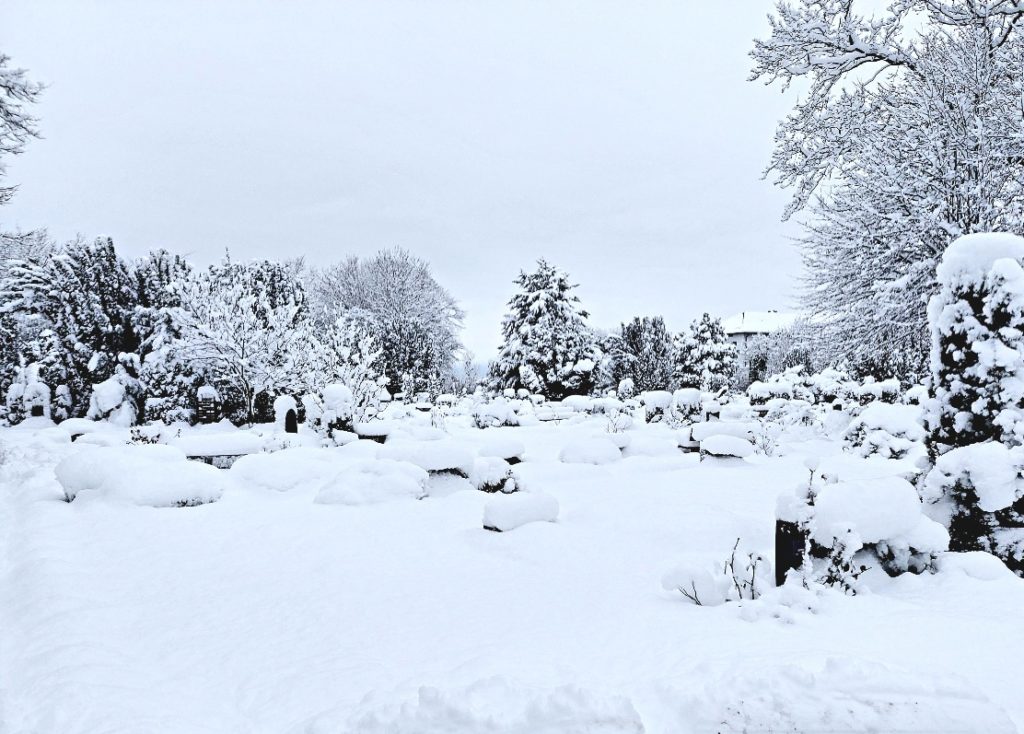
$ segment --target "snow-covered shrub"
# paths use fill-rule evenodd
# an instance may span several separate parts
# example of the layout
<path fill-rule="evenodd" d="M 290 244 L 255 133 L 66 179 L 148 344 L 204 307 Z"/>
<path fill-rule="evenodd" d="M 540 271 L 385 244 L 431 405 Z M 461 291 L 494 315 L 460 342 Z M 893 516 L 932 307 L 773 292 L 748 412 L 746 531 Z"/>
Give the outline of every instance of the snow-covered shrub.
<path fill-rule="evenodd" d="M 644 407 L 646 420 L 650 423 L 659 422 L 663 420 L 666 414 L 670 410 L 674 395 L 670 392 L 662 390 L 656 391 L 647 391 L 640 394 L 640 400 Z"/>
<path fill-rule="evenodd" d="M 948 247 L 937 270 L 939 292 L 929 302 L 928 317 L 932 337 L 931 356 L 931 385 L 934 396 L 928 416 L 932 454 L 940 454 L 950 449 L 991 440 L 1019 445 L 1024 437 L 1024 267 L 1024 239 L 1013 235 L 988 233 L 961 237 Z"/>
<path fill-rule="evenodd" d="M 388 440 L 380 452 L 381 458 L 404 461 L 419 467 L 430 473 L 446 473 L 468 478 L 473 470 L 475 459 L 474 455 L 466 446 L 449 439 L 440 440 Z"/>
<path fill-rule="evenodd" d="M 925 451 L 924 440 L 926 436 L 921 408 L 913 405 L 892 404 L 885 402 L 872 402 L 852 421 L 845 434 L 846 443 L 863 456 L 878 455 L 884 458 L 899 459 L 911 456 L 923 456 Z"/>
<path fill-rule="evenodd" d="M 625 378 L 619 382 L 616 392 L 617 397 L 623 401 L 628 400 L 636 396 L 637 392 L 634 382 L 631 378 Z"/>
<path fill-rule="evenodd" d="M 925 515 L 924 508 L 916 490 L 910 483 L 899 477 L 843 482 L 816 474 L 818 463 L 812 462 L 810 482 L 798 486 L 795 494 L 780 496 L 776 512 L 779 520 L 795 523 L 808 539 L 803 573 L 806 581 L 813 581 L 840 588 L 850 593 L 856 593 L 858 576 L 869 567 L 877 565 L 893 576 L 906 572 L 919 573 L 933 569 L 937 558 L 949 545 L 949 536 L 944 527 Z"/>
<path fill-rule="evenodd" d="M 88 411 L 86 417 L 93 420 L 103 420 L 124 427 L 134 425 L 137 419 L 137 406 L 131 395 L 133 386 L 137 386 L 138 381 L 131 377 L 120 365 L 114 375 L 110 378 L 94 386 L 90 399 Z"/>
<path fill-rule="evenodd" d="M 511 494 L 498 494 L 487 502 L 484 508 L 483 521 L 483 529 L 499 532 L 506 532 L 533 522 L 556 522 L 559 512 L 559 505 L 556 499 L 549 495 L 535 492 L 516 492 Z"/>
<path fill-rule="evenodd" d="M 473 469 L 469 477 L 470 483 L 478 490 L 490 493 L 500 492 L 511 493 L 517 490 L 516 482 L 511 467 L 507 461 L 498 457 L 488 457 L 480 456 L 474 462 Z"/>
<path fill-rule="evenodd" d="M 767 410 L 764 420 L 786 427 L 816 427 L 819 422 L 818 413 L 810 402 L 800 399 L 790 399 L 776 398 L 771 400 L 766 404 Z"/>
<path fill-rule="evenodd" d="M 478 453 L 482 457 L 492 457 L 501 458 L 511 465 L 521 462 L 527 453 L 523 442 L 513 436 L 505 434 L 489 434 L 481 443 Z"/>
<path fill-rule="evenodd" d="M 869 376 L 857 390 L 857 396 L 862 404 L 868 404 L 874 402 L 894 403 L 899 400 L 901 393 L 901 386 L 899 380 L 894 378 L 878 381 Z"/>
<path fill-rule="evenodd" d="M 739 551 L 740 542 L 738 538 L 730 556 L 720 567 L 709 568 L 700 565 L 686 564 L 675 567 L 662 577 L 662 586 L 665 590 L 678 592 L 689 602 L 699 606 L 717 606 L 730 601 L 754 600 L 774 585 L 771 562 L 760 554 L 750 551 Z"/>
<path fill-rule="evenodd" d="M 673 428 L 698 422 L 703 419 L 702 393 L 696 388 L 681 388 L 673 391 L 671 405 L 666 414 L 666 420 Z"/>
<path fill-rule="evenodd" d="M 986 551 L 998 556 L 1017 574 L 1024 576 L 1024 447 L 1011 447 L 995 442 L 986 442 L 954 449 L 938 457 L 933 468 L 923 482 L 922 494 L 932 516 L 949 527 L 951 551 Z"/>
<path fill-rule="evenodd" d="M 7 412 L 7 422 L 13 425 L 20 422 L 34 413 L 47 418 L 51 418 L 51 388 L 40 379 L 40 366 L 34 363 L 18 369 L 15 379 L 9 387 L 7 391 L 5 403 Z"/>
<path fill-rule="evenodd" d="M 481 400 L 475 403 L 472 414 L 474 427 L 481 428 L 508 426 L 518 426 L 520 422 L 519 412 L 521 404 L 515 400 L 503 397 L 497 397 L 492 400 Z"/>
<path fill-rule="evenodd" d="M 104 499 L 110 501 L 152 507 L 177 507 L 194 506 L 218 500 L 224 489 L 225 481 L 221 471 L 203 463 L 187 460 L 184 454 L 176 448 L 164 445 L 130 445 L 111 447 L 89 447 L 65 458 L 55 467 L 55 474 L 63 489 L 68 502 L 78 499 Z"/>

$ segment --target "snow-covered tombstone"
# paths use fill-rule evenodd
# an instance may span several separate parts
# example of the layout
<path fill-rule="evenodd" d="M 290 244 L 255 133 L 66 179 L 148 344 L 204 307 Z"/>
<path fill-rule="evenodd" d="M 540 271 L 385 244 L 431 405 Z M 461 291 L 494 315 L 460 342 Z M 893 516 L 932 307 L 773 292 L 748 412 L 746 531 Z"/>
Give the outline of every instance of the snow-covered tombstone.
<path fill-rule="evenodd" d="M 483 521 L 483 529 L 497 532 L 507 532 L 532 522 L 556 522 L 559 512 L 559 505 L 556 499 L 546 494 L 534 492 L 516 492 L 511 494 L 499 494 L 488 501 L 484 508 Z"/>
<path fill-rule="evenodd" d="M 584 395 L 592 392 L 596 352 L 593 336 L 585 321 L 588 315 L 579 305 L 579 298 L 572 292 L 575 287 L 566 273 L 541 259 L 532 273 L 521 272 L 515 281 L 520 290 L 510 299 L 502 327 L 503 343 L 491 368 L 491 382 L 495 389 L 525 389 L 553 400 L 559 400 L 568 395 Z"/>
<path fill-rule="evenodd" d="M 207 385 L 201 385 L 197 391 L 196 396 L 197 405 L 196 416 L 199 423 L 206 424 L 212 424 L 219 420 L 219 412 L 220 399 L 219 394 L 213 386 Z"/>
<path fill-rule="evenodd" d="M 275 419 L 275 426 L 278 430 L 290 433 L 298 433 L 298 422 L 297 418 L 298 408 L 297 402 L 294 397 L 287 395 L 281 395 L 274 399 L 273 407 Z"/>
<path fill-rule="evenodd" d="M 5 398 L 5 403 L 7 414 L 7 421 L 11 424 L 16 424 L 29 417 L 51 417 L 51 388 L 40 379 L 40 365 L 32 364 L 18 368 L 15 379 L 8 388 Z"/>
<path fill-rule="evenodd" d="M 928 415 L 931 449 L 935 455 L 950 449 L 989 440 L 1018 444 L 1024 440 L 1024 267 L 1024 238 L 1007 234 L 977 234 L 960 238 L 948 248 L 937 270 L 940 291 L 929 303 L 929 323 L 932 331 L 931 378 L 934 398 Z"/>

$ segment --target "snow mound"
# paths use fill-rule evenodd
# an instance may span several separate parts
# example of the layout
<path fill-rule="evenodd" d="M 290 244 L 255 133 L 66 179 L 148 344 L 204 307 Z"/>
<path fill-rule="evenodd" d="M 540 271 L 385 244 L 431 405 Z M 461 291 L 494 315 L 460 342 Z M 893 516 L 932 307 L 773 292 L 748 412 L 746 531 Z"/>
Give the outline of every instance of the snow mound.
<path fill-rule="evenodd" d="M 230 456 L 257 454 L 263 451 L 267 443 L 265 439 L 247 431 L 206 432 L 169 439 L 168 444 L 182 451 L 186 456 L 195 457 Z"/>
<path fill-rule="evenodd" d="M 919 406 L 894 404 L 879 402 L 871 402 L 856 418 L 851 426 L 851 431 L 856 426 L 860 425 L 866 430 L 883 430 L 895 436 L 901 436 L 913 441 L 923 441 L 927 435 L 923 423 L 922 410 Z"/>
<path fill-rule="evenodd" d="M 985 581 L 994 581 L 1002 579 L 1016 579 L 1016 575 L 1006 567 L 1002 560 L 991 554 L 980 551 L 957 553 L 950 552 L 940 555 L 936 566 L 941 573 L 958 572 L 975 579 Z"/>
<path fill-rule="evenodd" d="M 743 439 L 748 441 L 752 441 L 757 428 L 755 424 L 745 422 L 711 421 L 691 425 L 691 435 L 693 440 L 702 441 L 712 436 L 730 436 Z"/>
<path fill-rule="evenodd" d="M 141 506 L 160 507 L 192 506 L 217 501 L 223 493 L 225 480 L 220 471 L 210 466 L 188 460 L 182 452 L 172 447 L 160 445 L 129 446 L 88 448 L 65 458 L 55 467 L 55 473 L 68 501 L 78 498 L 94 498 Z"/>
<path fill-rule="evenodd" d="M 979 507 L 986 512 L 996 512 L 1010 506 L 1024 495 L 1024 452 L 1019 448 L 1010 448 L 999 442 L 988 442 L 956 448 L 940 456 L 924 483 L 924 498 L 931 503 L 939 502 L 947 496 L 958 482 L 968 482 L 977 494 Z"/>
<path fill-rule="evenodd" d="M 371 695 L 344 721 L 342 709 L 320 717 L 305 730 L 313 733 L 343 731 L 368 734 L 511 734 L 642 734 L 645 730 L 639 715 L 629 700 L 621 696 L 600 694 L 573 686 L 544 689 L 513 684 L 500 676 L 457 689 L 419 688 L 415 695 Z"/>
<path fill-rule="evenodd" d="M 697 711 L 700 721 L 693 729 L 697 731 L 732 732 L 903 732 L 907 733 L 960 732 L 1008 734 L 1017 730 L 1006 713 L 966 680 L 919 671 L 907 671 L 849 658 L 828 658 L 820 671 L 795 664 L 769 666 L 734 666 L 732 672 L 710 680 L 700 692 L 680 692 L 680 715 L 689 719 L 688 711 Z"/>
<path fill-rule="evenodd" d="M 853 529 L 863 543 L 885 542 L 892 547 L 907 546 L 919 552 L 942 552 L 948 547 L 949 537 L 944 527 L 923 515 L 923 507 L 914 486 L 898 476 L 878 479 L 844 482 L 826 485 L 815 498 L 812 537 L 821 544 L 829 547 L 834 540 L 843 537 L 847 529 Z"/>
<path fill-rule="evenodd" d="M 481 457 L 495 457 L 503 459 L 511 463 L 521 462 L 526 454 L 525 447 L 522 441 L 511 435 L 487 435 L 482 442 L 478 452 Z"/>
<path fill-rule="evenodd" d="M 322 483 L 338 473 L 341 462 L 348 461 L 347 449 L 322 449 L 306 447 L 294 447 L 271 453 L 246 455 L 240 458 L 230 467 L 229 474 L 241 486 L 287 493 L 309 489 Z M 377 444 L 367 441 L 375 448 L 379 448 Z"/>
<path fill-rule="evenodd" d="M 960 237 L 947 247 L 936 272 L 940 283 L 950 285 L 959 282 L 969 283 L 982 280 L 996 261 L 1007 258 L 1019 261 L 1024 260 L 1024 238 L 1008 233 L 977 233 Z"/>
<path fill-rule="evenodd" d="M 314 500 L 317 504 L 364 505 L 405 498 L 421 499 L 426 496 L 427 473 L 419 467 L 407 462 L 384 459 L 357 461 L 345 464 L 341 471 L 321 486 Z"/>
<path fill-rule="evenodd" d="M 623 450 L 623 455 L 627 457 L 642 456 L 680 456 L 678 440 L 674 437 L 636 434 Z"/>
<path fill-rule="evenodd" d="M 512 530 L 530 522 L 553 522 L 557 520 L 560 506 L 555 498 L 545 494 L 529 492 L 517 492 L 512 494 L 500 494 L 488 501 L 484 508 L 483 525 L 485 529 L 503 532 Z"/>
<path fill-rule="evenodd" d="M 401 441 L 389 441 L 380 449 L 380 458 L 408 462 L 417 466 L 428 472 L 449 472 L 468 477 L 474 468 L 474 454 L 464 445 L 451 440 L 423 441 Z"/>
<path fill-rule="evenodd" d="M 598 465 L 611 463 L 622 459 L 622 453 L 618 445 L 612 440 L 603 436 L 592 437 L 579 439 L 571 442 L 562 449 L 559 455 L 559 460 L 564 463 L 574 463 Z"/>
<path fill-rule="evenodd" d="M 754 453 L 754 446 L 747 439 L 728 435 L 712 435 L 700 441 L 700 453 L 720 457 L 746 458 Z"/>

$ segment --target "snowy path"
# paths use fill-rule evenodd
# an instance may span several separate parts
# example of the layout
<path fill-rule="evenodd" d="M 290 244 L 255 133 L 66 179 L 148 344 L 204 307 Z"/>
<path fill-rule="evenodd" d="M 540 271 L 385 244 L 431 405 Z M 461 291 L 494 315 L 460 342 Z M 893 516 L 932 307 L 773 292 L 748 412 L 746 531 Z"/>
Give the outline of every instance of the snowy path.
<path fill-rule="evenodd" d="M 722 559 L 737 537 L 766 552 L 771 549 L 775 495 L 804 476 L 800 454 L 755 464 L 698 464 L 695 457 L 628 459 L 608 467 L 566 466 L 550 460 L 557 451 L 555 428 L 523 429 L 531 459 L 520 470 L 526 484 L 554 494 L 563 507 L 558 524 L 533 524 L 503 535 L 479 529 L 485 495 L 475 492 L 362 507 L 312 505 L 309 498 L 235 489 L 214 505 L 178 510 L 62 502 L 49 468 L 65 447 L 44 447 L 18 436 L 12 453 L 40 462 L 40 471 L 6 469 L 2 487 L 4 563 L 1 732 L 551 731 L 683 732 L 746 721 L 796 725 L 830 707 L 837 728 L 904 706 L 909 724 L 928 723 L 928 708 L 963 709 L 989 731 L 1013 731 L 1002 712 L 1024 725 L 1018 682 L 991 663 L 1024 655 L 1018 611 L 1024 607 L 1024 582 L 975 580 L 957 572 L 879 582 L 877 593 L 853 598 L 824 598 L 817 614 L 796 611 L 793 625 L 774 619 L 778 603 L 698 609 L 660 590 L 659 577 L 677 559 Z M 403 711 L 398 702 L 415 702 L 421 685 L 439 689 Z"/>

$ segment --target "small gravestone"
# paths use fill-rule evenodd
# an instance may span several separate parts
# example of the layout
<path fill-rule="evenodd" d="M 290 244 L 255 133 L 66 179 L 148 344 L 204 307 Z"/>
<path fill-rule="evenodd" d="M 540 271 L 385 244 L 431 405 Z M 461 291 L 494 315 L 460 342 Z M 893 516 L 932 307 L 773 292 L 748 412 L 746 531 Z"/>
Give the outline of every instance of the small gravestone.
<path fill-rule="evenodd" d="M 196 416 L 199 423 L 206 424 L 211 424 L 217 422 L 218 418 L 218 404 L 219 396 L 217 392 L 213 387 L 207 385 L 199 388 L 197 395 L 197 407 Z"/>
<path fill-rule="evenodd" d="M 298 427 L 297 414 L 295 409 L 289 409 L 285 415 L 285 432 L 294 434 L 298 433 Z"/>
<path fill-rule="evenodd" d="M 778 519 L 776 523 L 775 542 L 775 561 L 776 585 L 780 586 L 785 583 L 786 575 L 789 570 L 798 568 L 803 564 L 806 538 L 804 532 L 796 522 Z"/>
<path fill-rule="evenodd" d="M 44 406 L 40 405 L 33 405 L 31 408 L 31 417 L 44 417 L 45 413 L 44 410 Z"/>

